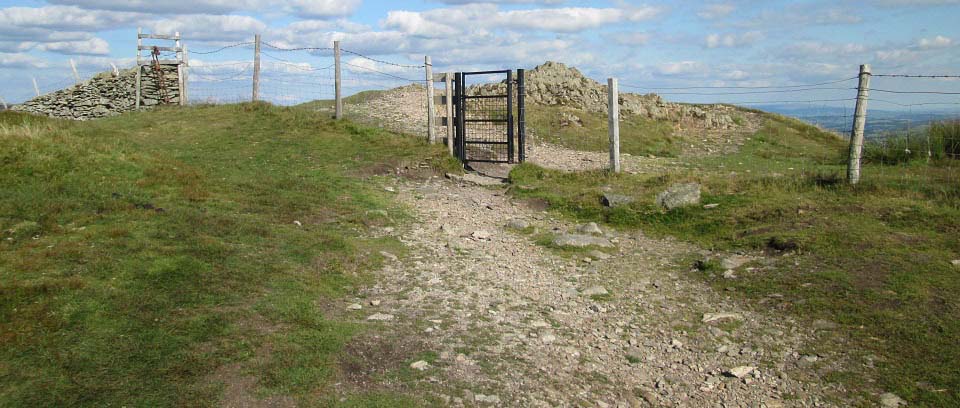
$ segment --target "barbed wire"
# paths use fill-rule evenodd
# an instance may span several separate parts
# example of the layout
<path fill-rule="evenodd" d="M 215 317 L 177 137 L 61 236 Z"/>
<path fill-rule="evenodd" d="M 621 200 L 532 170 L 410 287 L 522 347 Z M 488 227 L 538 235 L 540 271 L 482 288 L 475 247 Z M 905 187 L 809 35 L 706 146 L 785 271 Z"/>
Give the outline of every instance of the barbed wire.
<path fill-rule="evenodd" d="M 822 88 L 812 88 L 790 89 L 759 91 L 737 92 L 703 92 L 705 93 L 697 92 L 670 92 L 658 93 L 661 95 L 698 95 L 702 96 L 721 95 L 736 95 L 759 94 L 789 93 L 810 91 L 827 90 L 857 90 L 857 88 L 824 87 Z"/>
<path fill-rule="evenodd" d="M 726 102 L 698 103 L 698 104 L 703 105 L 716 105 L 761 104 L 788 103 L 812 103 L 831 102 L 850 101 L 854 101 L 858 98 L 843 98 L 841 99 L 830 99 L 808 100 L 794 100 L 772 101 L 748 101 Z"/>
<path fill-rule="evenodd" d="M 868 102 L 878 102 L 890 104 L 903 107 L 923 106 L 944 105 L 960 105 L 960 102 L 927 102 L 913 103 L 907 104 L 886 100 L 882 99 L 870 98 Z"/>
<path fill-rule="evenodd" d="M 279 61 L 277 62 L 273 62 L 273 64 L 288 66 L 295 68 L 302 71 L 322 71 L 331 69 L 335 67 L 335 63 L 322 68 L 315 68 L 305 67 L 296 63 L 292 62 L 283 62 Z"/>
<path fill-rule="evenodd" d="M 334 48 L 326 47 L 306 47 L 286 48 L 275 45 L 268 42 L 261 42 L 261 44 L 269 48 L 282 52 L 305 51 L 323 51 L 328 50 L 332 51 Z"/>
<path fill-rule="evenodd" d="M 960 79 L 960 75 L 935 75 L 913 74 L 871 74 L 872 77 L 881 77 L 904 78 L 917 78 L 940 79 Z"/>
<path fill-rule="evenodd" d="M 705 89 L 777 89 L 800 88 L 808 88 L 827 85 L 831 85 L 857 79 L 859 77 L 851 77 L 849 78 L 841 79 L 818 83 L 810 84 L 789 85 L 775 86 L 700 86 L 678 87 L 648 87 L 626 84 L 620 84 L 621 87 L 640 89 L 655 90 L 682 90 Z"/>
<path fill-rule="evenodd" d="M 900 94 L 924 94 L 947 95 L 960 95 L 960 92 L 953 92 L 931 91 L 898 91 L 882 89 L 873 88 L 869 88 L 869 91 L 885 93 Z"/>
<path fill-rule="evenodd" d="M 426 80 L 420 80 L 410 79 L 391 74 L 387 73 L 371 68 L 361 66 L 345 62 L 342 64 L 356 68 L 362 69 L 376 73 L 389 77 L 405 81 L 412 82 L 426 82 Z"/>
<path fill-rule="evenodd" d="M 203 51 L 189 50 L 190 54 L 206 55 L 218 53 L 231 48 L 239 47 L 249 45 L 253 45 L 253 42 L 241 42 L 222 47 L 218 49 L 207 51 Z"/>
<path fill-rule="evenodd" d="M 427 65 L 407 65 L 390 62 L 377 59 L 349 50 L 341 48 L 341 51 L 347 53 L 366 59 L 372 61 L 383 64 L 388 65 L 405 68 L 410 68 L 414 69 L 425 68 Z"/>

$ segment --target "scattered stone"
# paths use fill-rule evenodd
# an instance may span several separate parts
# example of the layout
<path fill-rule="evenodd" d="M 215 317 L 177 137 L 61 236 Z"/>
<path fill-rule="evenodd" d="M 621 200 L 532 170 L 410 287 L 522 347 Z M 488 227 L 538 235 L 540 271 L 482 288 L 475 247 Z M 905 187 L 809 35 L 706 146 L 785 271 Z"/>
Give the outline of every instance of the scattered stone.
<path fill-rule="evenodd" d="M 633 203 L 636 200 L 632 197 L 624 195 L 612 193 L 604 193 L 601 198 L 601 202 L 604 206 L 614 208 L 622 206 L 627 206 Z"/>
<path fill-rule="evenodd" d="M 424 360 L 420 360 L 415 362 L 410 365 L 411 368 L 421 371 L 424 371 L 430 368 L 430 364 Z"/>
<path fill-rule="evenodd" d="M 399 259 L 398 258 L 397 256 L 389 252 L 385 251 L 380 251 L 379 254 L 383 257 L 391 261 L 395 262 Z"/>
<path fill-rule="evenodd" d="M 542 336 L 541 335 L 540 339 L 542 343 L 546 344 L 550 344 L 556 341 L 557 339 L 556 335 L 550 334 L 546 334 Z"/>
<path fill-rule="evenodd" d="M 503 179 L 494 178 L 471 173 L 467 173 L 461 176 L 447 172 L 446 177 L 455 181 L 483 186 L 499 186 L 504 184 Z"/>
<path fill-rule="evenodd" d="M 680 349 L 683 347 L 683 343 L 676 339 L 671 339 L 670 343 L 670 347 L 674 349 Z"/>
<path fill-rule="evenodd" d="M 482 230 L 477 230 L 477 231 L 472 232 L 471 237 L 476 240 L 488 240 L 490 239 L 492 235 L 490 232 Z"/>
<path fill-rule="evenodd" d="M 497 404 L 501 401 L 497 395 L 493 395 L 475 394 L 474 398 L 475 402 L 484 402 L 493 404 Z"/>
<path fill-rule="evenodd" d="M 733 270 L 728 269 L 723 273 L 723 277 L 726 279 L 735 279 L 738 277 L 737 276 Z"/>
<path fill-rule="evenodd" d="M 560 123 L 559 123 L 561 127 L 569 127 L 567 126 L 582 127 L 583 125 L 582 120 L 578 116 L 571 114 L 567 112 L 562 112 L 560 119 Z"/>
<path fill-rule="evenodd" d="M 596 223 L 592 222 L 586 224 L 580 225 L 577 229 L 579 233 L 593 235 L 603 235 L 603 232 Z"/>
<path fill-rule="evenodd" d="M 378 306 L 382 303 L 381 302 L 380 300 L 372 300 L 371 302 L 370 300 L 370 305 L 373 306 Z"/>
<path fill-rule="evenodd" d="M 611 255 L 601 251 L 594 249 L 595 250 L 591 250 L 586 254 L 592 258 L 599 260 L 604 260 L 609 259 L 612 257 Z"/>
<path fill-rule="evenodd" d="M 700 200 L 700 185 L 697 183 L 686 183 L 684 184 L 676 184 L 672 185 L 666 190 L 657 195 L 656 199 L 656 203 L 668 210 L 691 205 L 699 204 Z"/>
<path fill-rule="evenodd" d="M 302 223 L 299 221 L 298 220 L 294 220 L 293 222 L 296 226 L 301 227 L 302 227 Z"/>
<path fill-rule="evenodd" d="M 554 237 L 553 244 L 560 247 L 567 247 L 584 248 L 594 246 L 608 248 L 615 246 L 610 241 L 605 238 L 587 235 L 575 234 L 564 234 Z"/>
<path fill-rule="evenodd" d="M 354 303 L 347 306 L 348 311 L 349 310 L 361 310 L 362 308 L 362 306 L 361 305 L 357 303 Z"/>
<path fill-rule="evenodd" d="M 604 287 L 600 286 L 592 286 L 583 290 L 582 293 L 585 296 L 601 296 L 609 294 L 609 293 Z"/>
<path fill-rule="evenodd" d="M 724 375 L 740 379 L 744 378 L 753 372 L 757 368 L 750 366 L 737 366 L 725 371 L 724 370 Z"/>
<path fill-rule="evenodd" d="M 390 192 L 396 192 L 395 188 L 390 186 L 388 186 L 384 188 L 385 191 Z"/>
<path fill-rule="evenodd" d="M 900 397 L 892 393 L 887 393 L 881 394 L 880 399 L 881 406 L 885 408 L 897 408 L 903 406 L 908 406 L 907 402 Z"/>
<path fill-rule="evenodd" d="M 365 320 L 372 321 L 390 321 L 394 320 L 394 316 L 390 314 L 380 313 L 376 313 L 366 318 L 368 319 Z"/>
<path fill-rule="evenodd" d="M 833 330 L 838 329 L 839 325 L 833 322 L 825 320 L 819 319 L 812 323 L 813 328 L 817 330 Z"/>
<path fill-rule="evenodd" d="M 710 203 L 712 204 L 707 204 L 702 207 L 705 209 L 713 209 L 719 207 L 720 204 L 716 203 Z"/>
<path fill-rule="evenodd" d="M 741 320 L 744 318 L 739 314 L 735 313 L 723 312 L 717 313 L 706 313 L 703 315 L 702 322 L 705 323 L 711 323 L 726 320 Z"/>
<path fill-rule="evenodd" d="M 955 267 L 960 268 L 960 259 L 956 259 L 956 260 L 951 261 L 951 264 Z"/>
<path fill-rule="evenodd" d="M 745 264 L 751 261 L 750 257 L 739 255 L 735 255 L 725 258 L 721 262 L 721 267 L 728 270 L 736 269 Z"/>
<path fill-rule="evenodd" d="M 509 221 L 506 225 L 509 229 L 522 230 L 527 228 L 531 225 L 527 221 L 522 219 L 514 218 Z"/>

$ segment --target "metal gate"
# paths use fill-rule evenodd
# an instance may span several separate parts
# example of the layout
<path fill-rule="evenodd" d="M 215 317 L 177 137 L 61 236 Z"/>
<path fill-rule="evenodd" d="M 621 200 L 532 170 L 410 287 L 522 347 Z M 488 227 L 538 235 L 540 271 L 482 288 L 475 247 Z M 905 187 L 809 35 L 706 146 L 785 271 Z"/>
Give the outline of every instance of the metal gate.
<path fill-rule="evenodd" d="M 454 90 L 455 130 L 454 150 L 457 157 L 464 162 L 481 162 L 510 163 L 523 162 L 525 158 L 525 149 L 524 70 L 519 69 L 515 78 L 512 70 L 468 72 L 456 73 Z M 489 83 L 501 75 L 505 76 L 505 80 L 482 87 L 478 85 Z M 471 79 L 478 82 L 472 86 Z"/>

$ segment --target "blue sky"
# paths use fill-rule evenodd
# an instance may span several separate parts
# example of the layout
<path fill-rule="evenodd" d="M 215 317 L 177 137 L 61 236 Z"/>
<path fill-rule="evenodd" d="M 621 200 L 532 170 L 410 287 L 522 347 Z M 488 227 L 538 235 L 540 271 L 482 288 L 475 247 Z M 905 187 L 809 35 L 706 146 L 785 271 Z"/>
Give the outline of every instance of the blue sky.
<path fill-rule="evenodd" d="M 68 86 L 73 80 L 68 60 L 74 60 L 85 77 L 110 68 L 110 62 L 122 67 L 132 66 L 138 25 L 149 32 L 181 31 L 190 49 L 200 51 L 251 40 L 255 32 L 276 47 L 329 47 L 334 39 L 341 39 L 344 48 L 382 60 L 419 66 L 429 54 L 437 71 L 532 67 L 547 60 L 565 62 L 597 80 L 616 75 L 626 91 L 645 92 L 658 88 L 704 86 L 789 86 L 854 77 L 859 64 L 870 63 L 875 73 L 960 74 L 960 0 L 706 1 L 649 2 L 627 1 L 505 0 L 498 1 L 272 0 L 4 0 L 0 14 L 0 96 L 13 103 L 32 96 L 34 77 L 44 92 Z M 297 81 L 277 79 L 278 90 L 283 83 L 298 99 L 329 96 L 328 51 L 311 53 L 276 52 L 264 61 L 281 78 L 304 72 Z M 742 95 L 690 95 L 721 90 L 657 90 L 669 100 L 700 102 L 735 102 L 842 99 L 855 96 L 849 89 Z M 239 63 L 249 59 L 249 49 L 239 47 L 208 56 L 193 55 L 196 85 L 229 83 L 224 79 L 239 77 L 236 88 L 241 88 L 245 66 Z M 390 87 L 389 81 L 361 80 L 374 70 L 405 78 L 423 74 L 414 69 L 395 67 L 351 56 L 347 76 L 354 74 L 353 91 L 369 86 Z M 960 81 L 875 78 L 874 88 L 960 92 Z M 960 102 L 958 95 L 886 95 L 882 98 L 903 103 Z M 872 106 L 891 110 L 897 106 L 880 103 Z M 854 82 L 843 82 L 836 88 L 850 88 Z M 838 106 L 846 103 L 818 102 Z"/>

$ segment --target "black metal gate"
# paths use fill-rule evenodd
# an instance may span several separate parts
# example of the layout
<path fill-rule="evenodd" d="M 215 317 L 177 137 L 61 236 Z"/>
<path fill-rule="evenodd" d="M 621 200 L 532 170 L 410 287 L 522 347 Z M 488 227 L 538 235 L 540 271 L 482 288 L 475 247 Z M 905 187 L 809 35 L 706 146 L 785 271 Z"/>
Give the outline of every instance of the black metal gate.
<path fill-rule="evenodd" d="M 462 162 L 484 162 L 507 163 L 523 162 L 525 158 L 525 123 L 523 70 L 519 69 L 515 78 L 512 70 L 468 72 L 456 73 L 454 93 L 455 129 L 454 151 L 457 156 Z M 490 82 L 492 76 L 494 80 L 501 75 L 505 75 L 505 80 L 484 87 L 479 85 Z M 478 83 L 471 86 L 471 78 L 481 78 Z"/>

